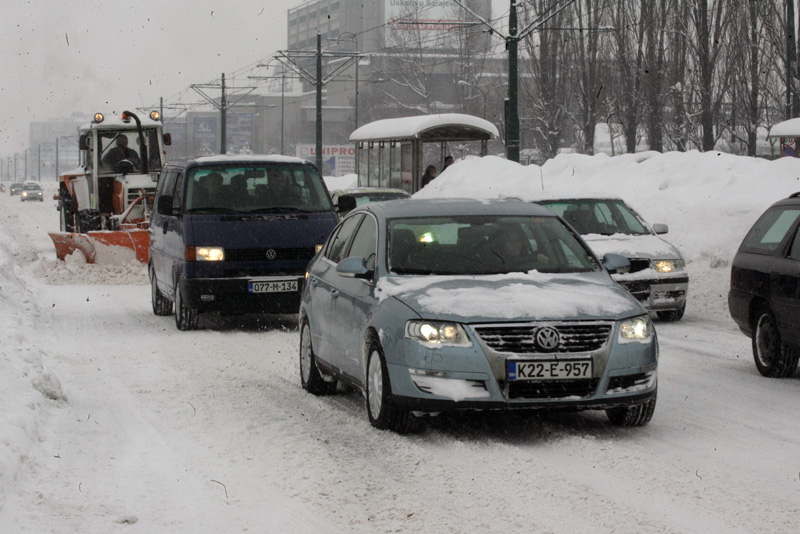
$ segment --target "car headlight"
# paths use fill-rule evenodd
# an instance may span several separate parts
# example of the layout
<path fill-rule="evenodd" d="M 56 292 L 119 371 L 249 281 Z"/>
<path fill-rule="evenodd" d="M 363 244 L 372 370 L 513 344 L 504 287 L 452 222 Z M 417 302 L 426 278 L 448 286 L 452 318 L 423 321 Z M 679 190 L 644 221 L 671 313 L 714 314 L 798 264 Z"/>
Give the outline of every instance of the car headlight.
<path fill-rule="evenodd" d="M 662 273 L 671 273 L 671 272 L 683 270 L 685 266 L 684 262 L 681 260 L 674 259 L 672 260 L 652 260 L 653 267 L 657 272 Z"/>
<path fill-rule="evenodd" d="M 621 342 L 645 342 L 650 340 L 654 334 L 655 330 L 652 322 L 648 315 L 644 315 L 625 320 L 620 323 L 619 336 Z"/>
<path fill-rule="evenodd" d="M 454 346 L 470 346 L 472 345 L 462 326 L 457 323 L 437 321 L 411 320 L 406 323 L 405 336 L 410 339 L 426 344 Z"/>
<path fill-rule="evenodd" d="M 22 196 L 25 197 L 27 196 L 27 192 L 22 192 Z"/>
<path fill-rule="evenodd" d="M 220 261 L 224 260 L 224 249 L 221 247 L 211 247 L 207 246 L 199 247 L 187 246 L 185 250 L 185 261 Z"/>

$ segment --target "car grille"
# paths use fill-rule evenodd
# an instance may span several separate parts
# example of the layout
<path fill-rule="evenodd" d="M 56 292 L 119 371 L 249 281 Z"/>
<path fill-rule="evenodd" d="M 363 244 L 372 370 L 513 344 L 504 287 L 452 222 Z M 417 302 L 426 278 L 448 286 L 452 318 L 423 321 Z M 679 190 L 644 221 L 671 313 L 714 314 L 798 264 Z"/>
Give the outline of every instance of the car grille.
<path fill-rule="evenodd" d="M 650 268 L 651 264 L 650 260 L 645 258 L 646 259 L 640 258 L 629 258 L 630 266 L 629 273 L 633 273 L 641 271 Z"/>
<path fill-rule="evenodd" d="M 310 261 L 313 257 L 316 251 L 312 248 L 298 248 L 268 249 L 264 248 L 252 249 L 237 249 L 225 250 L 225 261 L 229 262 L 284 261 L 294 261 L 303 260 Z M 267 259 L 267 250 L 274 250 L 276 256 L 271 260 Z"/>
<path fill-rule="evenodd" d="M 596 390 L 599 383 L 599 378 L 575 380 L 541 381 L 514 381 L 508 382 L 508 399 L 534 398 L 536 399 L 549 398 L 561 398 L 574 396 L 583 397 L 587 397 L 593 395 Z"/>
<path fill-rule="evenodd" d="M 472 327 L 484 343 L 497 352 L 524 354 L 543 352 L 537 349 L 535 342 L 535 333 L 538 327 L 545 325 L 530 323 L 526 324 L 481 326 Z M 593 351 L 602 348 L 607 342 L 612 329 L 612 324 L 592 322 L 588 323 L 572 322 L 570 323 L 549 323 L 545 324 L 558 331 L 560 338 L 558 346 L 550 352 L 568 353 Z"/>

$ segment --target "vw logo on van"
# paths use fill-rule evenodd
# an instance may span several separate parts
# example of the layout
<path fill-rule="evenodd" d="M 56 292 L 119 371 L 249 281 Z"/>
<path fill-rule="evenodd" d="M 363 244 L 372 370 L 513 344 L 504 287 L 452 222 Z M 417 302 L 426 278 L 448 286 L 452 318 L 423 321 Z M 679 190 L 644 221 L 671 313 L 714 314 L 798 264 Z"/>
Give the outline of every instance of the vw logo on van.
<path fill-rule="evenodd" d="M 277 256 L 277 254 L 275 250 L 273 249 L 268 249 L 266 252 L 266 258 L 269 260 L 274 260 Z"/>
<path fill-rule="evenodd" d="M 543 327 L 538 329 L 535 334 L 535 341 L 538 348 L 543 351 L 552 351 L 556 349 L 560 342 L 560 335 L 556 329 L 548 326 L 549 327 Z"/>

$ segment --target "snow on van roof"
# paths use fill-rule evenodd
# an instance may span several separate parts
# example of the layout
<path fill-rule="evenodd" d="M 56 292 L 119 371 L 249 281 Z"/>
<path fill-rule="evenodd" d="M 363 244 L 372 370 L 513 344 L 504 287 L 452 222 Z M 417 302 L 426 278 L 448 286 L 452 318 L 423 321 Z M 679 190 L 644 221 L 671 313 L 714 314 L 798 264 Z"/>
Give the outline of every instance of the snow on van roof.
<path fill-rule="evenodd" d="M 793 118 L 773 125 L 769 132 L 768 138 L 789 137 L 800 137 L 800 118 Z"/>
<path fill-rule="evenodd" d="M 499 132 L 496 126 L 490 122 L 475 116 L 453 113 L 448 113 L 379 120 L 365 125 L 354 131 L 350 136 L 350 141 L 384 140 L 418 138 L 423 137 L 423 133 L 439 129 L 443 129 L 447 131 L 449 137 L 459 137 L 466 136 L 475 140 L 499 137 Z"/>

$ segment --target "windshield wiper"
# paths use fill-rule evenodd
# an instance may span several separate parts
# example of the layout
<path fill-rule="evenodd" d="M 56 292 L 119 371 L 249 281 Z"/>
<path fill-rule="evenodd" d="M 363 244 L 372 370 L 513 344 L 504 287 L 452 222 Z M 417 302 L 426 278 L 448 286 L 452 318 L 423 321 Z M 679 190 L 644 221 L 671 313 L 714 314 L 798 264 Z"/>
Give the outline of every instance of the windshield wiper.
<path fill-rule="evenodd" d="M 275 207 L 270 207 L 258 208 L 250 210 L 246 213 L 254 214 L 277 213 L 289 213 L 296 212 L 309 213 L 313 211 L 311 210 L 296 207 L 282 206 L 277 206 Z"/>
<path fill-rule="evenodd" d="M 197 208 L 193 208 L 186 210 L 186 213 L 202 213 L 217 214 L 221 213 L 225 214 L 236 213 L 243 213 L 242 211 L 229 208 L 215 207 L 199 207 Z"/>

